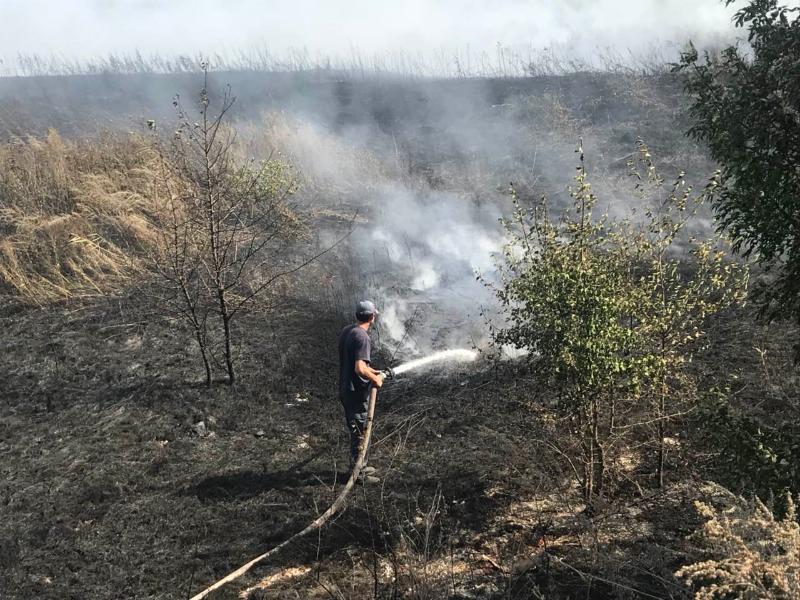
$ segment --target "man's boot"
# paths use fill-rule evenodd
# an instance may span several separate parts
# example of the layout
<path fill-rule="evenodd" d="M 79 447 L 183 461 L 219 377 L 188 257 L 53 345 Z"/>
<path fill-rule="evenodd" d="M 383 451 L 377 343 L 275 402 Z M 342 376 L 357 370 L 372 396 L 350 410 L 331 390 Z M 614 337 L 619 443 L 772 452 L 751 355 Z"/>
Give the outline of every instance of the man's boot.
<path fill-rule="evenodd" d="M 368 475 L 362 472 L 356 479 L 355 483 L 362 485 L 372 485 L 376 484 L 380 482 L 379 478 L 372 475 Z"/>
<path fill-rule="evenodd" d="M 375 467 L 368 465 L 362 468 L 356 479 L 356 483 L 363 484 L 365 483 L 370 484 L 378 483 L 380 479 L 374 475 L 378 471 Z M 351 464 L 350 470 L 352 471 L 355 466 Z"/>

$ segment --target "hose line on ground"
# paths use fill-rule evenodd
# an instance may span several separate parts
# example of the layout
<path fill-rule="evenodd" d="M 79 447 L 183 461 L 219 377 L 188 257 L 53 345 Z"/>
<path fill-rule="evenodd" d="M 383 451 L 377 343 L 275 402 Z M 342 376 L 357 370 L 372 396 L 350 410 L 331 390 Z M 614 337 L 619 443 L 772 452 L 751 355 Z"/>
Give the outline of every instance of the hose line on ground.
<path fill-rule="evenodd" d="M 370 390 L 367 419 L 365 427 L 364 434 L 355 465 L 346 484 L 336 499 L 325 512 L 303 529 L 268 551 L 258 556 L 194 596 L 189 600 L 199 600 L 205 597 L 213 591 L 236 579 L 245 573 L 258 563 L 274 555 L 294 541 L 319 528 L 323 525 L 343 507 L 346 499 L 353 487 L 357 478 L 363 467 L 370 441 L 377 394 L 377 389 L 373 386 Z"/>

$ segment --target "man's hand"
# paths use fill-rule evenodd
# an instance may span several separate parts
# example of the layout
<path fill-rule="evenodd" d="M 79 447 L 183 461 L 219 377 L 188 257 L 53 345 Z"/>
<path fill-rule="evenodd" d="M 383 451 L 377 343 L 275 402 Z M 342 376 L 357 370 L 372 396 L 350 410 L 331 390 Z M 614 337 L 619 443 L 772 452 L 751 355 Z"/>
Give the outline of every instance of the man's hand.
<path fill-rule="evenodd" d="M 380 389 L 382 386 L 384 382 L 386 376 L 385 373 L 379 371 L 375 371 L 375 380 L 373 380 L 373 385 L 377 388 L 375 389 Z"/>
<path fill-rule="evenodd" d="M 357 360 L 355 369 L 357 374 L 368 380 L 378 389 L 382 387 L 385 376 L 382 372 L 370 367 L 366 361 L 361 360 Z"/>
<path fill-rule="evenodd" d="M 371 372 L 372 376 L 370 379 L 376 388 L 376 389 L 380 389 L 382 386 L 386 377 L 384 372 L 368 367 Z"/>

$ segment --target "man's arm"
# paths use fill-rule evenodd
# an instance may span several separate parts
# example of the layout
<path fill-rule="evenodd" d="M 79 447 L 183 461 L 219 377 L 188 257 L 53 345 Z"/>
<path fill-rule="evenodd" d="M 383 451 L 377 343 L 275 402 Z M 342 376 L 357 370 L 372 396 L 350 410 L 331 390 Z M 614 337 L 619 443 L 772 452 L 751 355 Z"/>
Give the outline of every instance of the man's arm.
<path fill-rule="evenodd" d="M 360 376 L 370 381 L 376 388 L 380 389 L 383 383 L 384 377 L 383 373 L 370 367 L 366 360 L 356 360 L 355 365 L 355 372 Z"/>

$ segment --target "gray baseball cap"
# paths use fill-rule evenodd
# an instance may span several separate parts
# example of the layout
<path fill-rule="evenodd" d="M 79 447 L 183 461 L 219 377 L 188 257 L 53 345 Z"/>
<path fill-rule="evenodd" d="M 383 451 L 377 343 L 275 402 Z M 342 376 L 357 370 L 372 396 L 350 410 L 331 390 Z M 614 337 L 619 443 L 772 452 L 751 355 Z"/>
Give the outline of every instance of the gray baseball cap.
<path fill-rule="evenodd" d="M 355 315 L 378 315 L 379 313 L 375 305 L 372 301 L 367 300 L 359 301 L 356 307 Z"/>

